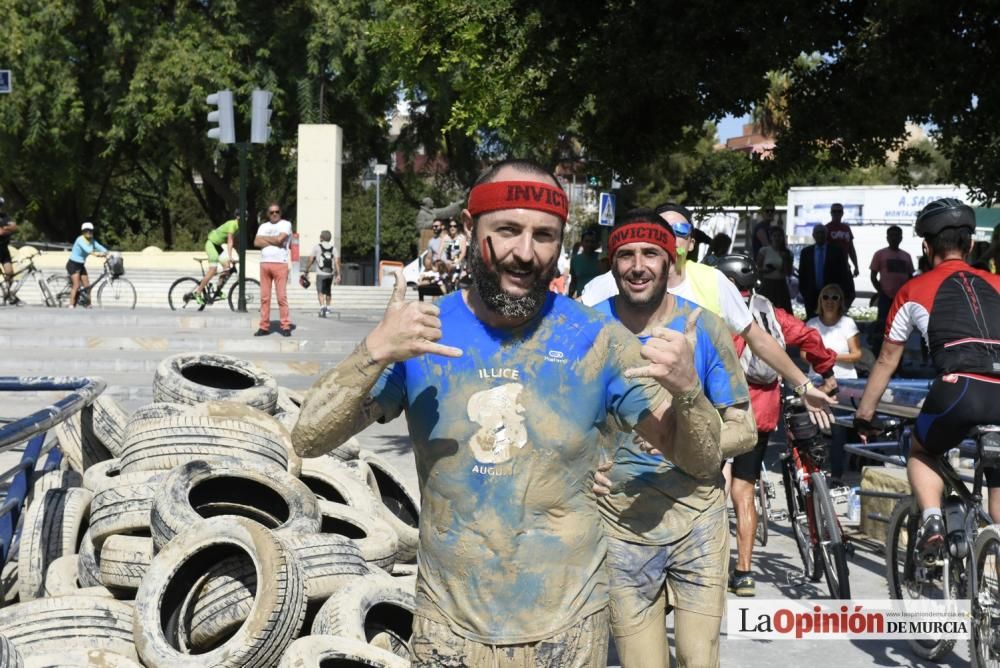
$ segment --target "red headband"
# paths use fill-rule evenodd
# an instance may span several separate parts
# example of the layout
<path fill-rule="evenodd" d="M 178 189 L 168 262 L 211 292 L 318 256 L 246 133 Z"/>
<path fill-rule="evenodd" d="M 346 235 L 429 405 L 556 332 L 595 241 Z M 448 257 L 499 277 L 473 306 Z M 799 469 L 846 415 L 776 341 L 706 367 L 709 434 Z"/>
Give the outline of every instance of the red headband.
<path fill-rule="evenodd" d="M 672 261 L 676 261 L 676 237 L 670 228 L 659 224 L 648 222 L 632 222 L 617 228 L 609 235 L 609 254 L 612 260 L 619 247 L 630 243 L 641 242 L 654 244 L 664 249 L 670 257 Z"/>
<path fill-rule="evenodd" d="M 561 188 L 546 183 L 531 181 L 499 181 L 476 185 L 469 194 L 468 209 L 471 215 L 475 216 L 493 211 L 520 208 L 538 210 L 555 215 L 565 222 L 568 215 L 568 200 Z"/>

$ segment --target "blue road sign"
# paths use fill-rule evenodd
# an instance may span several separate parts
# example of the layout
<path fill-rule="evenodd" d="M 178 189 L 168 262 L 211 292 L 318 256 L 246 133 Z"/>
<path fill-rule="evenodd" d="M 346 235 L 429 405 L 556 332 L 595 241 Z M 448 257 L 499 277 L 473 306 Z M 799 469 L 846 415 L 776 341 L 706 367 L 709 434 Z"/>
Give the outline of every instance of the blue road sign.
<path fill-rule="evenodd" d="M 10 70 L 0 70 L 0 94 L 10 93 L 11 89 L 12 79 Z"/>
<path fill-rule="evenodd" d="M 599 225 L 604 226 L 613 226 L 615 219 L 616 196 L 612 193 L 600 192 L 599 209 Z"/>

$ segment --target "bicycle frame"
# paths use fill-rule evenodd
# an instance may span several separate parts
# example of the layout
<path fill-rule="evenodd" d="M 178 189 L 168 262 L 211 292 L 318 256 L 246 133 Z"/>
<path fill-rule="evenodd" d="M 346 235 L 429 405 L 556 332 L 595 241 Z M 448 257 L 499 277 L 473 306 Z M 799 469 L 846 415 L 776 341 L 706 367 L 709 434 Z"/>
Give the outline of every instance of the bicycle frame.
<path fill-rule="evenodd" d="M 813 473 L 823 473 L 822 468 L 807 454 L 801 452 L 790 438 L 787 449 L 781 457 L 790 459 L 794 475 L 794 481 L 803 499 L 810 532 L 811 545 L 815 547 L 819 543 L 814 504 L 812 500 L 813 491 L 811 481 Z"/>

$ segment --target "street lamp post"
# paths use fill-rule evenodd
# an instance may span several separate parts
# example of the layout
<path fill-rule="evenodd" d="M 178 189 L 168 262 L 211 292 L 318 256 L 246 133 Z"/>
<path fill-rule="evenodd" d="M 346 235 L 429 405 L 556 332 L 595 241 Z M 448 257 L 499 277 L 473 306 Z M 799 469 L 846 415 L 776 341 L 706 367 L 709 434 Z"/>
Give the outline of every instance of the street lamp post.
<path fill-rule="evenodd" d="M 376 225 L 375 230 L 374 261 L 375 285 L 380 285 L 380 270 L 379 266 L 380 260 L 381 222 L 380 185 L 381 177 L 387 173 L 387 165 L 383 164 L 377 164 L 373 166 L 376 179 Z"/>

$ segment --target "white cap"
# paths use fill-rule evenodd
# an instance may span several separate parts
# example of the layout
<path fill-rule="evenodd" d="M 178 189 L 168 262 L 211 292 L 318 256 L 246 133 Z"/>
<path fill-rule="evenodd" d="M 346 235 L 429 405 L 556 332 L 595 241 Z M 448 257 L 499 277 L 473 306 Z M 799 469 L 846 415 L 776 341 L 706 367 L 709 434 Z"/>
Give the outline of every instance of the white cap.
<path fill-rule="evenodd" d="M 81 231 L 92 230 L 90 231 L 94 230 L 94 225 L 90 222 L 84 222 L 81 227 Z"/>

